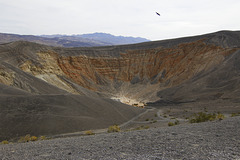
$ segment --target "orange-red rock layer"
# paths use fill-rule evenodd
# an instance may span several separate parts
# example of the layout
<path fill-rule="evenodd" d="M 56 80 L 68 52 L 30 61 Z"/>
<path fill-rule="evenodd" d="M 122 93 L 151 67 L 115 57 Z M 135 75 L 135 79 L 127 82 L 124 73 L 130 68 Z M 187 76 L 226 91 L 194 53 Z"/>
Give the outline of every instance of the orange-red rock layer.
<path fill-rule="evenodd" d="M 209 44 L 204 43 L 204 39 L 190 43 L 180 44 L 173 48 L 162 48 L 139 50 L 130 50 L 120 54 L 120 58 L 112 57 L 89 57 L 84 55 L 76 56 L 58 56 L 58 64 L 64 73 L 75 82 L 86 88 L 94 90 L 98 90 L 97 86 L 107 81 L 112 82 L 115 80 L 129 82 L 137 77 L 139 83 L 145 79 L 146 80 L 156 83 L 163 83 L 168 82 L 169 87 L 180 83 L 190 78 L 201 71 L 206 70 L 222 62 L 225 56 L 235 51 L 235 49 L 229 49 Z"/>

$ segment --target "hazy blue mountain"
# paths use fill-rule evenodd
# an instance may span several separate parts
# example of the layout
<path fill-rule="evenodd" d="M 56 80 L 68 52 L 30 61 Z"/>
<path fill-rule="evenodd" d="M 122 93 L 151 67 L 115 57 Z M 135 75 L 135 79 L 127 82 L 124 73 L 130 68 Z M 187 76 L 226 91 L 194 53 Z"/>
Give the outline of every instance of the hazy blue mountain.
<path fill-rule="evenodd" d="M 63 35 L 59 34 L 53 35 L 42 35 L 38 36 L 32 35 L 24 35 L 12 34 L 0 33 L 0 44 L 12 42 L 17 41 L 26 41 L 33 42 L 41 44 L 50 45 L 48 46 L 68 47 L 83 47 L 104 46 L 114 45 L 125 44 L 130 44 L 144 42 L 149 40 L 143 38 L 139 38 L 118 36 L 114 36 L 110 34 L 102 33 L 85 34 L 81 35 Z"/>
<path fill-rule="evenodd" d="M 139 37 L 128 37 L 120 36 L 116 36 L 106 33 L 91 33 L 93 34 L 89 34 L 75 35 L 78 37 L 86 38 L 94 40 L 103 42 L 108 43 L 115 44 L 113 45 L 120 44 L 128 44 L 139 43 L 149 41 L 148 39 Z"/>

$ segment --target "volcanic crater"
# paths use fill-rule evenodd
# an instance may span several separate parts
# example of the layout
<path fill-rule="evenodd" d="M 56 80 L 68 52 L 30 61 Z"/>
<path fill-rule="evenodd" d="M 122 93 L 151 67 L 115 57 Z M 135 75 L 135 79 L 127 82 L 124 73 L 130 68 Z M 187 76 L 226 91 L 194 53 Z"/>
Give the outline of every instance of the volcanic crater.
<path fill-rule="evenodd" d="M 91 129 L 101 129 L 113 124 L 121 124 L 146 111 L 145 105 L 160 107 L 172 105 L 194 105 L 200 107 L 210 102 L 216 104 L 226 104 L 234 106 L 239 105 L 240 87 L 240 67 L 239 63 L 240 53 L 240 31 L 221 31 L 214 33 L 197 36 L 166 40 L 127 45 L 96 47 L 85 47 L 71 48 L 53 47 L 25 41 L 12 42 L 0 45 L 0 118 L 0 140 L 22 136 L 26 134 L 43 135 L 53 135 L 81 131 Z"/>

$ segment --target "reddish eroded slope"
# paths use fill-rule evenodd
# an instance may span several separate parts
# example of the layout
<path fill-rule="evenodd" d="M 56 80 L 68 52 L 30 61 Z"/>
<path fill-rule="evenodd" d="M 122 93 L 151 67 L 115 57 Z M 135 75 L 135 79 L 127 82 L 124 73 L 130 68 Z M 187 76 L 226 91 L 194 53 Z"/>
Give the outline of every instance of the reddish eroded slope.
<path fill-rule="evenodd" d="M 119 82 L 128 82 L 132 84 L 140 83 L 141 84 L 158 84 L 163 87 L 169 87 L 177 85 L 189 79 L 198 73 L 204 71 L 221 63 L 226 55 L 233 53 L 236 49 L 223 48 L 212 44 L 206 44 L 203 39 L 189 43 L 183 43 L 171 48 L 167 48 L 161 47 L 152 49 L 130 50 L 120 54 L 120 57 L 102 56 L 98 56 L 96 57 L 83 55 L 75 56 L 58 56 L 58 64 L 64 73 L 76 83 L 86 88 L 97 91 L 101 88 L 102 90 L 102 85 Z"/>

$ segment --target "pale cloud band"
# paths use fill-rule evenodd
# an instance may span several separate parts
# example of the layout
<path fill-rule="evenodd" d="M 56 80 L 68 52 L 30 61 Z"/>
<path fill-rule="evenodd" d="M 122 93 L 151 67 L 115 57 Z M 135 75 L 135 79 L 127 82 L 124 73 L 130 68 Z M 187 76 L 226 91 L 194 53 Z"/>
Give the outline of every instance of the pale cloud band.
<path fill-rule="evenodd" d="M 240 23 L 239 19 L 240 15 L 240 0 L 195 0 L 197 1 L 189 0 L 117 0 L 45 0 L 0 0 L 0 32 L 8 33 L 27 34 L 33 34 L 37 35 L 42 34 L 79 34 L 97 32 L 104 32 L 116 35 L 130 36 L 147 38 L 152 40 L 156 40 L 207 33 L 222 30 L 239 30 Z M 159 12 L 161 16 L 156 15 L 155 11 Z"/>

